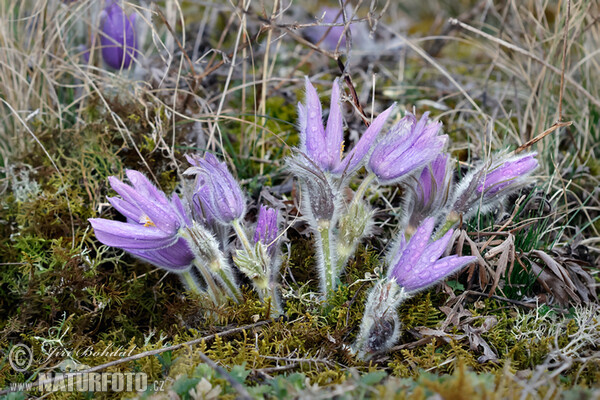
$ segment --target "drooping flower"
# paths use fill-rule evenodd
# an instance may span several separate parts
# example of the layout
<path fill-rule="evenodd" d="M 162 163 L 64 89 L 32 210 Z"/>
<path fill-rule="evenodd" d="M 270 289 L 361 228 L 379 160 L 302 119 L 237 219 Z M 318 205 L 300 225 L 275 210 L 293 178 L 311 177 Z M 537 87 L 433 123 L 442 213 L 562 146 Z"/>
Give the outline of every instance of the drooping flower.
<path fill-rule="evenodd" d="M 427 218 L 407 243 L 402 233 L 395 249 L 388 255 L 389 266 L 388 278 L 393 279 L 409 294 L 422 290 L 433 285 L 466 265 L 475 261 L 477 257 L 471 256 L 460 256 L 456 255 L 440 258 L 446 249 L 451 238 L 453 230 L 449 230 L 443 237 L 436 241 L 430 242 L 435 223 L 434 218 Z"/>
<path fill-rule="evenodd" d="M 278 211 L 274 209 L 261 205 L 259 212 L 254 235 L 254 243 L 263 243 L 271 254 L 276 249 L 276 242 L 279 234 L 277 221 L 278 219 Z"/>
<path fill-rule="evenodd" d="M 306 99 L 305 104 L 299 103 L 298 108 L 299 122 L 301 141 L 300 150 L 322 170 L 340 176 L 344 174 L 348 176 L 360 168 L 364 159 L 392 110 L 394 106 L 392 106 L 380 114 L 367 129 L 355 147 L 344 157 L 343 152 L 343 126 L 339 84 L 337 78 L 333 84 L 329 115 L 326 128 L 323 125 L 322 109 L 316 89 L 312 85 L 307 77 L 305 81 L 306 93 Z"/>
<path fill-rule="evenodd" d="M 128 16 L 124 13 L 122 4 L 117 0 L 108 0 L 107 5 L 103 11 L 104 17 L 102 24 L 101 42 L 103 59 L 107 65 L 114 69 L 129 68 L 137 52 L 137 44 L 135 24 L 136 14 Z"/>
<path fill-rule="evenodd" d="M 426 112 L 418 122 L 414 115 L 408 114 L 394 126 L 387 133 L 376 145 L 368 161 L 367 169 L 376 175 L 380 184 L 390 184 L 398 182 L 410 173 L 426 165 L 435 159 L 445 146 L 448 139 L 447 135 L 437 135 L 441 128 L 441 123 L 430 121 Z"/>
<path fill-rule="evenodd" d="M 482 212 L 486 212 L 505 199 L 507 195 L 521 188 L 529 182 L 529 175 L 537 168 L 539 164 L 536 158 L 536 152 L 508 157 L 504 152 L 493 156 L 491 162 L 481 164 L 463 178 L 457 187 L 452 204 L 452 216 L 463 214 L 464 218 L 470 218 L 478 209 Z"/>
<path fill-rule="evenodd" d="M 192 166 L 185 171 L 185 175 L 197 175 L 198 182 L 196 191 L 193 196 L 194 207 L 201 208 L 204 218 L 213 220 L 223 225 L 228 225 L 235 220 L 243 218 L 246 211 L 246 201 L 242 191 L 237 182 L 228 170 L 225 162 L 219 162 L 217 158 L 212 153 L 206 153 L 205 158 L 185 156 Z"/>
<path fill-rule="evenodd" d="M 451 195 L 453 176 L 453 171 L 447 154 L 440 154 L 432 163 L 423 169 L 416 183 L 407 205 L 408 212 L 408 225 L 407 229 L 411 230 L 410 234 L 414 233 L 414 231 L 427 217 L 439 215 L 446 205 Z"/>
<path fill-rule="evenodd" d="M 179 230 L 191 223 L 184 208 L 178 196 L 174 193 L 170 200 L 141 173 L 133 170 L 127 170 L 126 174 L 132 185 L 127 185 L 115 177 L 110 177 L 109 181 L 112 187 L 122 198 L 112 197 L 108 199 L 115 209 L 127 218 L 127 222 L 116 221 L 99 218 L 93 218 L 89 219 L 94 229 L 97 239 L 106 245 L 123 249 L 159 267 L 176 272 L 186 271 L 190 266 L 194 257 L 188 245 L 179 235 Z"/>

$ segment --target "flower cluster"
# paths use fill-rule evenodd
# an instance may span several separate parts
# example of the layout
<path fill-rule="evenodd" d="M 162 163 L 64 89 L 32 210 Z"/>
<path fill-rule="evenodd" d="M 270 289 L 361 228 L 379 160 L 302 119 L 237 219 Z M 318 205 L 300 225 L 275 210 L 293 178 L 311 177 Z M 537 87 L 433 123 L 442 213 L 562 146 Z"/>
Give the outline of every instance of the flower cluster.
<path fill-rule="evenodd" d="M 354 253 L 358 244 L 372 231 L 374 211 L 363 197 L 370 184 L 387 185 L 402 184 L 408 194 L 400 236 L 395 240 L 396 246 L 387 256 L 388 273 L 378 279 L 368 298 L 359 336 L 354 348 L 359 357 L 366 358 L 389 349 L 398 340 L 399 324 L 396 309 L 399 303 L 416 292 L 435 284 L 468 264 L 476 261 L 475 257 L 441 256 L 448 250 L 453 228 L 462 217 L 469 218 L 478 210 L 489 211 L 510 193 L 522 187 L 538 164 L 534 153 L 509 157 L 504 154 L 497 155 L 491 162 L 479 164 L 455 186 L 453 181 L 454 163 L 445 151 L 449 137 L 441 133 L 442 124 L 431 120 L 426 112 L 419 120 L 412 113 L 399 120 L 385 134 L 379 135 L 392 111 L 393 106 L 380 114 L 366 130 L 354 148 L 344 156 L 341 93 L 338 81 L 334 81 L 327 125 L 323 128 L 322 111 L 316 90 L 306 78 L 306 101 L 298 106 L 301 143 L 296 155 L 289 160 L 290 169 L 297 177 L 302 189 L 302 211 L 315 237 L 315 251 L 323 297 L 327 300 L 335 290 L 348 260 Z M 364 166 L 368 173 L 350 200 L 346 200 L 349 178 Z M 434 231 L 436 240 L 431 241 Z"/>
<path fill-rule="evenodd" d="M 279 267 L 278 248 L 278 211 L 261 206 L 254 235 L 254 245 L 250 244 L 243 221 L 246 211 L 246 200 L 238 184 L 223 162 L 219 162 L 214 155 L 207 153 L 204 158 L 197 156 L 188 157 L 191 166 L 185 173 L 196 177 L 194 188 L 190 196 L 182 200 L 175 192 L 170 199 L 138 171 L 128 170 L 126 175 L 132 185 L 128 185 L 113 177 L 109 178 L 110 185 L 121 197 L 109 197 L 110 204 L 126 218 L 126 222 L 95 218 L 90 219 L 98 240 L 106 245 L 120 248 L 139 258 L 167 271 L 179 274 L 188 288 L 194 292 L 204 294 L 217 306 L 226 302 L 228 297 L 237 302 L 242 301 L 241 292 L 230 259 L 228 237 L 232 227 L 243 245 L 243 249 L 237 250 L 233 258 L 241 272 L 249 278 L 264 301 L 270 300 L 274 317 L 282 312 L 277 287 Z"/>
<path fill-rule="evenodd" d="M 456 184 L 453 179 L 455 163 L 446 152 L 448 137 L 442 133 L 442 123 L 431 120 L 426 112 L 420 119 L 409 113 L 381 134 L 394 109 L 394 104 L 382 112 L 372 121 L 354 146 L 345 153 L 342 92 L 337 78 L 333 83 L 327 124 L 323 124 L 322 107 L 316 90 L 307 78 L 305 82 L 305 102 L 298 104 L 300 144 L 288 161 L 289 170 L 297 177 L 301 195 L 301 212 L 314 236 L 315 258 L 323 300 L 327 302 L 335 292 L 347 263 L 361 241 L 373 231 L 375 213 L 366 196 L 371 185 L 402 185 L 407 196 L 400 231 L 386 257 L 387 271 L 378 275 L 368 297 L 357 340 L 353 348 L 358 357 L 365 359 L 389 350 L 397 340 L 400 330 L 397 308 L 401 302 L 476 261 L 476 257 L 451 255 L 453 228 L 461 218 L 471 218 L 477 211 L 488 212 L 511 193 L 525 185 L 538 165 L 535 153 L 516 155 L 501 153 L 476 165 Z M 196 179 L 183 198 L 174 193 L 169 198 L 138 171 L 126 170 L 129 185 L 112 176 L 109 182 L 119 197 L 109 197 L 109 203 L 126 218 L 123 222 L 97 218 L 89 219 L 99 241 L 109 246 L 117 247 L 160 268 L 180 275 L 189 289 L 205 295 L 217 306 L 230 299 L 239 302 L 243 301 L 238 280 L 240 272 L 250 281 L 263 302 L 270 303 L 273 317 L 283 313 L 278 284 L 280 262 L 280 217 L 277 210 L 259 206 L 256 224 L 251 228 L 245 224 L 248 205 L 246 196 L 224 162 L 208 152 L 202 157 L 195 155 L 186 157 L 191 166 L 183 173 Z M 351 197 L 350 180 L 364 167 L 367 174 Z M 229 240 L 233 230 L 237 240 Z"/>

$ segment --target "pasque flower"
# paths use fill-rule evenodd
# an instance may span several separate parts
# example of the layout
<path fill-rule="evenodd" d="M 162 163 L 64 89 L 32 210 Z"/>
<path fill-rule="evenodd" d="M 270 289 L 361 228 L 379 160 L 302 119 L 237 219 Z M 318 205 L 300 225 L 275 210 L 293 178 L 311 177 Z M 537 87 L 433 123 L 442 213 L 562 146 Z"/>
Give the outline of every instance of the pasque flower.
<path fill-rule="evenodd" d="M 409 212 L 407 215 L 408 219 L 408 224 L 407 229 L 411 235 L 416 229 L 427 217 L 434 216 L 438 216 L 444 209 L 452 193 L 453 170 L 447 154 L 439 154 L 433 162 L 424 168 L 412 188 L 412 192 L 409 198 L 407 208 Z"/>
<path fill-rule="evenodd" d="M 261 243 L 267 247 L 268 252 L 272 254 L 276 247 L 276 243 L 278 236 L 278 211 L 274 209 L 261 205 L 259 211 L 257 222 L 253 239 L 255 243 Z"/>
<path fill-rule="evenodd" d="M 464 218 L 468 218 L 476 212 L 479 204 L 481 213 L 488 211 L 504 199 L 509 194 L 519 189 L 529 182 L 529 175 L 537 168 L 539 164 L 536 158 L 537 153 L 530 153 L 519 155 L 509 156 L 504 153 L 493 155 L 492 162 L 482 163 L 462 179 L 457 188 L 454 197 L 452 209 L 449 219 L 454 220 L 458 215 L 463 214 Z"/>
<path fill-rule="evenodd" d="M 223 225 L 228 225 L 235 220 L 243 218 L 246 211 L 246 200 L 238 183 L 228 170 L 225 162 L 219 162 L 217 158 L 211 153 L 206 153 L 205 158 L 186 156 L 188 161 L 193 165 L 184 172 L 188 175 L 196 175 L 198 180 L 195 192 L 193 196 L 194 207 L 201 209 L 204 217 L 209 220 L 213 220 Z"/>
<path fill-rule="evenodd" d="M 539 164 L 536 158 L 537 153 L 530 153 L 520 156 L 516 156 L 496 163 L 489 168 L 484 176 L 480 178 L 477 188 L 477 192 L 482 193 L 486 196 L 490 197 L 499 195 L 504 190 L 510 187 L 514 188 L 523 182 L 523 178 L 535 170 Z"/>
<path fill-rule="evenodd" d="M 380 184 L 391 184 L 400 181 L 409 173 L 426 165 L 436 158 L 445 146 L 448 139 L 447 135 L 437 135 L 441 128 L 441 123 L 430 121 L 426 112 L 418 122 L 414 115 L 410 114 L 406 116 L 395 125 L 379 140 L 370 156 L 367 166 L 368 170 L 376 175 Z"/>
<path fill-rule="evenodd" d="M 455 255 L 439 259 L 446 249 L 452 234 L 451 230 L 438 241 L 430 241 L 435 222 L 433 218 L 427 218 L 407 243 L 403 233 L 388 256 L 389 269 L 386 276 L 378 280 L 368 296 L 360 332 L 354 349 L 359 358 L 367 359 L 376 354 L 387 351 L 394 345 L 398 338 L 400 330 L 400 324 L 396 309 L 400 303 L 415 293 L 433 285 L 468 264 L 475 261 L 476 257 L 470 256 L 462 257 Z"/>
<path fill-rule="evenodd" d="M 388 278 L 394 280 L 409 294 L 422 290 L 433 285 L 464 266 L 475 261 L 477 257 L 471 256 L 462 257 L 455 255 L 439 259 L 446 249 L 451 238 L 453 231 L 449 230 L 443 237 L 436 241 L 431 242 L 430 239 L 434 228 L 435 222 L 433 218 L 427 218 L 407 243 L 403 234 L 401 236 L 394 249 L 388 256 L 389 265 Z"/>
<path fill-rule="evenodd" d="M 102 56 L 107 65 L 114 69 L 129 68 L 136 55 L 137 49 L 137 44 L 135 24 L 136 14 L 127 17 L 123 10 L 123 6 L 119 0 L 108 0 L 107 5 L 103 12 L 104 16 L 102 24 L 101 44 L 102 48 Z"/>
<path fill-rule="evenodd" d="M 343 174 L 348 176 L 360 168 L 363 160 L 370 150 L 372 145 L 392 110 L 394 106 L 392 106 L 380 114 L 372 123 L 352 150 L 343 158 L 343 126 L 339 84 L 337 78 L 333 83 L 329 115 L 325 129 L 323 125 L 321 104 L 317 93 L 307 77 L 305 81 L 306 95 L 305 104 L 299 103 L 298 108 L 299 124 L 301 140 L 300 150 L 321 169 L 326 172 L 330 172 L 337 177 Z"/>
<path fill-rule="evenodd" d="M 127 185 L 115 177 L 110 177 L 109 181 L 112 187 L 122 198 L 112 197 L 108 200 L 118 212 L 127 218 L 127 222 L 121 222 L 97 218 L 93 218 L 89 220 L 99 241 L 106 245 L 121 248 L 145 260 L 165 269 L 177 272 L 188 269 L 192 262 L 194 257 L 186 242 L 178 235 L 180 228 L 189 225 L 190 221 L 183 206 L 177 194 L 173 194 L 170 200 L 141 173 L 133 170 L 127 170 L 126 174 L 132 185 Z"/>

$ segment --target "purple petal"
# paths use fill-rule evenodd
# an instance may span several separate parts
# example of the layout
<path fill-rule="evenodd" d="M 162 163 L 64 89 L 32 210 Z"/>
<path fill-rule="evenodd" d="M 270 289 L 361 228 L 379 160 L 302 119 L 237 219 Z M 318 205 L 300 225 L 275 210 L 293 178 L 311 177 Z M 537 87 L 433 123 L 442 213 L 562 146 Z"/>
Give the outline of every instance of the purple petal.
<path fill-rule="evenodd" d="M 426 268 L 421 269 L 418 273 L 410 274 L 402 281 L 401 285 L 409 292 L 419 291 L 432 285 L 457 271 L 466 265 L 476 261 L 477 258 L 473 256 L 460 257 L 455 255 L 441 259 Z"/>
<path fill-rule="evenodd" d="M 413 127 L 416 123 L 416 119 L 414 115 L 408 114 L 392 127 L 375 147 L 369 161 L 369 166 L 373 165 L 374 167 L 384 162 L 389 158 L 396 159 L 403 153 L 417 140 L 417 136 L 412 134 L 413 132 Z"/>
<path fill-rule="evenodd" d="M 306 102 L 301 116 L 305 121 L 300 124 L 306 129 L 302 136 L 305 138 L 304 147 L 308 156 L 316 163 L 324 169 L 328 166 L 329 162 L 328 152 L 322 118 L 322 110 L 318 95 L 316 90 L 307 77 L 305 77 L 305 88 Z"/>
<path fill-rule="evenodd" d="M 121 189 L 124 193 L 121 194 L 125 200 L 139 207 L 142 212 L 154 223 L 157 228 L 172 235 L 179 229 L 181 219 L 173 211 L 169 204 L 165 205 L 155 203 L 150 199 L 139 193 L 131 187 L 124 185 Z"/>
<path fill-rule="evenodd" d="M 380 114 L 378 116 L 367 129 L 359 141 L 350 152 L 346 155 L 341 163 L 334 169 L 333 173 L 337 175 L 345 174 L 350 175 L 360 167 L 364 157 L 369 153 L 371 147 L 395 106 L 394 104 Z"/>
<path fill-rule="evenodd" d="M 181 238 L 174 244 L 158 250 L 126 250 L 131 254 L 144 260 L 158 267 L 177 273 L 187 270 L 191 265 L 194 259 L 194 256 L 185 240 Z"/>
<path fill-rule="evenodd" d="M 426 268 L 426 266 L 430 265 L 436 262 L 448 247 L 448 244 L 451 239 L 453 233 L 453 229 L 450 229 L 443 237 L 429 244 L 424 251 L 421 257 L 417 263 L 417 266 Z"/>
<path fill-rule="evenodd" d="M 338 79 L 336 78 L 333 84 L 329 114 L 325 131 L 326 143 L 327 148 L 330 158 L 327 170 L 333 169 L 341 162 L 343 137 L 343 129 L 342 108 L 340 102 L 340 89 Z"/>
<path fill-rule="evenodd" d="M 173 193 L 171 199 L 171 203 L 187 227 L 192 225 L 192 223 L 179 196 L 175 193 Z"/>
<path fill-rule="evenodd" d="M 435 222 L 434 218 L 427 218 L 416 231 L 409 241 L 400 258 L 399 262 L 390 269 L 390 273 L 387 275 L 395 277 L 399 284 L 403 285 L 404 280 L 408 277 L 414 274 L 415 268 L 418 266 L 417 263 L 426 247 L 433 231 Z"/>
<path fill-rule="evenodd" d="M 127 218 L 138 223 L 144 218 L 144 214 L 139 208 L 128 202 L 116 197 L 107 197 L 110 204 L 120 213 Z"/>
<path fill-rule="evenodd" d="M 134 189 L 140 194 L 146 196 L 150 200 L 168 208 L 169 202 L 165 194 L 160 190 L 143 174 L 135 170 L 126 169 L 126 175 L 131 183 Z"/>
<path fill-rule="evenodd" d="M 126 249 L 159 249 L 171 245 L 175 239 L 173 235 L 168 235 L 163 231 L 155 227 L 134 224 L 97 218 L 91 218 L 89 221 L 94 229 L 96 237 L 99 241 L 106 245 Z"/>

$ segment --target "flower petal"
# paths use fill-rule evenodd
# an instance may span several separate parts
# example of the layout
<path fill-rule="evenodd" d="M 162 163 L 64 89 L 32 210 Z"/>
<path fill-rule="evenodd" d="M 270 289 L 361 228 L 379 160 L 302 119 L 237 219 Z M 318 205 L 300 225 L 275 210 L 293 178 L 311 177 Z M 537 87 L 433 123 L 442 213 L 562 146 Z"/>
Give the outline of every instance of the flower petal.
<path fill-rule="evenodd" d="M 365 157 L 369 152 L 373 143 L 396 105 L 394 104 L 377 116 L 377 117 L 367 129 L 361 138 L 351 151 L 345 156 L 343 160 L 333 171 L 334 174 L 339 175 L 343 174 L 350 175 L 358 169 L 359 169 Z"/>
<path fill-rule="evenodd" d="M 417 267 L 419 267 L 417 263 L 426 247 L 431 236 L 435 222 L 434 218 L 428 218 L 423 223 L 416 231 L 404 249 L 398 263 L 390 267 L 389 277 L 395 277 L 398 283 L 403 286 L 404 280 L 413 275 Z"/>
<path fill-rule="evenodd" d="M 166 233 L 158 228 L 151 226 L 138 225 L 134 224 L 97 218 L 91 218 L 89 221 L 94 229 L 96 238 L 105 245 L 126 249 L 159 249 L 173 244 L 175 237 Z"/>
<path fill-rule="evenodd" d="M 409 293 L 425 289 L 457 271 L 466 265 L 476 261 L 476 257 L 470 256 L 460 257 L 456 255 L 443 258 L 428 267 L 421 270 L 417 273 L 408 275 L 404 281 L 401 284 Z"/>
<path fill-rule="evenodd" d="M 340 89 L 338 79 L 336 78 L 333 84 L 329 113 L 329 115 L 325 132 L 326 144 L 329 157 L 329 161 L 328 165 L 329 169 L 333 169 L 340 163 L 342 156 L 343 130 L 342 108 L 340 102 Z"/>

